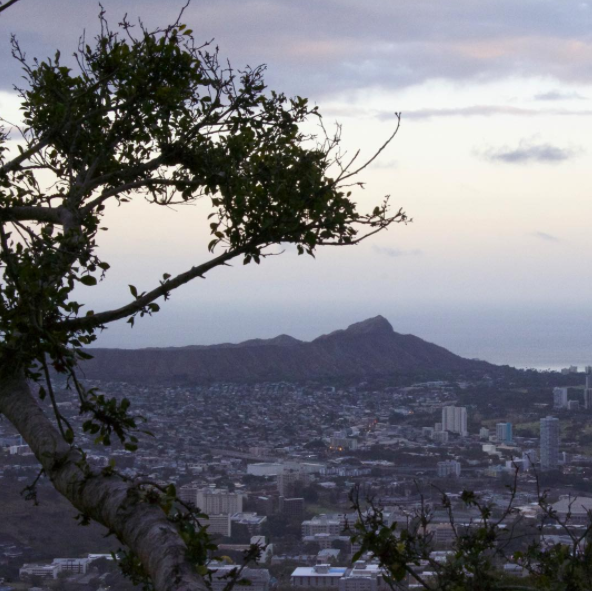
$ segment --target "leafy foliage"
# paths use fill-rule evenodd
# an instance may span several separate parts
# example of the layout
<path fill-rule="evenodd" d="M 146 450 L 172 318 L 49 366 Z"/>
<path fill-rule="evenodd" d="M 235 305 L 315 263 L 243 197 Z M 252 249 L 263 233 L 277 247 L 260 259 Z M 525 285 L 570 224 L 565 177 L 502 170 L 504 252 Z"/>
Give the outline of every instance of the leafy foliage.
<path fill-rule="evenodd" d="M 451 499 L 443 492 L 439 508 L 447 511 L 449 525 L 454 536 L 450 549 L 442 555 L 437 553 L 432 523 L 435 507 L 425 502 L 423 495 L 420 505 L 405 523 L 387 523 L 382 508 L 370 497 L 363 506 L 359 487 L 352 490 L 350 499 L 357 516 L 356 522 L 348 526 L 354 543 L 359 544 L 360 548 L 353 558 L 353 562 L 368 554 L 379 560 L 385 582 L 394 590 L 405 588 L 411 580 L 419 588 L 427 590 L 456 591 L 464 590 L 481 591 L 509 590 L 524 591 L 584 591 L 591 588 L 592 580 L 591 546 L 592 532 L 592 514 L 588 514 L 588 524 L 584 526 L 572 521 L 571 511 L 562 519 L 548 501 L 548 492 L 539 490 L 538 497 L 539 514 L 537 523 L 526 523 L 515 506 L 517 483 L 517 477 L 509 487 L 507 506 L 500 507 L 482 501 L 473 491 L 463 491 L 459 497 L 464 509 L 475 509 L 478 517 L 467 523 L 456 523 Z M 500 566 L 505 564 L 514 565 L 525 574 L 519 578 L 500 572 Z M 546 543 L 549 525 L 555 533 L 559 530 L 568 542 Z"/>

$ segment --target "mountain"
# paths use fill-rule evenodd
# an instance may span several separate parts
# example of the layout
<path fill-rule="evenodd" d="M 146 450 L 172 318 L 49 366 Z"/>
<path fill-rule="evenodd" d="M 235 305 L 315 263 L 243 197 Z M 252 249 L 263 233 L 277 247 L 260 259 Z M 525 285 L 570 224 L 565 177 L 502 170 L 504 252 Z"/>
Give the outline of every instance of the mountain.
<path fill-rule="evenodd" d="M 87 378 L 142 383 L 189 383 L 277 381 L 282 380 L 300 381 L 333 378 L 373 378 L 398 374 L 410 374 L 481 373 L 494 372 L 499 368 L 486 362 L 462 358 L 441 347 L 414 336 L 396 333 L 384 317 L 378 316 L 319 337 L 308 343 L 284 334 L 272 339 L 255 339 L 236 344 L 224 344 L 208 346 L 190 346 L 174 348 L 118 349 L 92 349 L 93 359 L 82 363 L 82 369 Z"/>

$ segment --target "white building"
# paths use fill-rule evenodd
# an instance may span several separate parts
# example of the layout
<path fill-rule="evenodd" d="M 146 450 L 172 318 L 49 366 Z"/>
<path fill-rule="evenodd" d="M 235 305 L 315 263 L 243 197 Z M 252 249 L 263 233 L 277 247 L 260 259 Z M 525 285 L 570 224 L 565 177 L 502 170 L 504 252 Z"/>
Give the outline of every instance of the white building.
<path fill-rule="evenodd" d="M 323 588 L 338 589 L 340 579 L 344 576 L 347 569 L 344 567 L 333 567 L 328 564 L 319 564 L 312 567 L 299 567 L 294 570 L 291 576 L 291 586 L 303 588 Z"/>
<path fill-rule="evenodd" d="M 208 488 L 203 488 L 196 491 L 196 506 L 202 511 L 207 514 L 212 514 L 216 515 L 223 514 L 231 514 L 238 513 L 243 511 L 243 506 L 244 494 L 237 492 L 230 492 L 226 489 Z"/>
<path fill-rule="evenodd" d="M 468 435 L 467 424 L 467 412 L 466 407 L 446 406 L 442 408 L 442 430 L 460 434 L 463 437 Z"/>
<path fill-rule="evenodd" d="M 567 408 L 568 404 L 568 387 L 554 387 L 553 390 L 553 405 L 554 409 L 562 409 Z"/>
<path fill-rule="evenodd" d="M 310 520 L 302 521 L 302 536 L 304 537 L 322 533 L 336 535 L 340 535 L 345 527 L 345 521 L 339 515 L 329 516 L 323 514 Z"/>
<path fill-rule="evenodd" d="M 280 463 L 275 463 L 261 462 L 259 463 L 247 464 L 247 474 L 257 476 L 263 476 L 265 477 L 276 476 L 284 472 L 284 465 Z"/>
<path fill-rule="evenodd" d="M 19 577 L 23 580 L 27 580 L 33 577 L 48 578 L 57 579 L 60 569 L 59 564 L 42 565 L 38 564 L 24 564 L 19 570 Z"/>
<path fill-rule="evenodd" d="M 352 568 L 347 570 L 343 577 L 339 581 L 339 591 L 378 591 L 390 588 L 384 579 L 381 567 L 377 564 L 372 562 L 359 561 L 354 564 Z"/>
<path fill-rule="evenodd" d="M 540 419 L 540 460 L 541 470 L 550 470 L 557 469 L 559 464 L 559 419 L 549 416 Z"/>
<path fill-rule="evenodd" d="M 63 573 L 78 574 L 86 574 L 93 559 L 89 558 L 57 558 L 52 561 L 52 564 L 57 564 L 59 567 L 59 572 Z"/>

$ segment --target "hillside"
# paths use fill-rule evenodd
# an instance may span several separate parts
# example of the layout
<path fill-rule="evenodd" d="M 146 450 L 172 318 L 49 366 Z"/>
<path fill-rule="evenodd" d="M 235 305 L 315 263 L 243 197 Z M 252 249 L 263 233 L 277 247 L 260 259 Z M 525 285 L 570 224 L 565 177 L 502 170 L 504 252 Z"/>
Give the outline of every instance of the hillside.
<path fill-rule="evenodd" d="M 84 374 L 91 379 L 149 383 L 207 383 L 223 381 L 242 382 L 287 380 L 298 381 L 332 378 L 363 378 L 430 371 L 430 373 L 496 372 L 497 367 L 486 362 L 465 359 L 443 348 L 412 335 L 405 335 L 395 332 L 389 322 L 381 315 L 306 342 L 284 335 L 267 340 L 256 339 L 237 344 L 224 344 L 208 346 L 192 346 L 175 348 L 117 349 L 92 349 L 93 359 L 82 364 Z"/>

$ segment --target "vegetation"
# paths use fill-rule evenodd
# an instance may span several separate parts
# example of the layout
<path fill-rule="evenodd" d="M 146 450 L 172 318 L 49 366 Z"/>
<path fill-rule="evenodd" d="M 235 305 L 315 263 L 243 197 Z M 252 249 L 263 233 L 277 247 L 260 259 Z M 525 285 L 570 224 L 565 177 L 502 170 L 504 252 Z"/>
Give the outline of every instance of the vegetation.
<path fill-rule="evenodd" d="M 361 546 L 353 561 L 369 552 L 377 558 L 384 571 L 385 581 L 392 590 L 406 589 L 409 583 L 427 591 L 495 591 L 499 590 L 532 591 L 538 590 L 557 591 L 585 591 L 592 587 L 592 516 L 588 515 L 588 524 L 581 526 L 572 521 L 571 509 L 578 500 L 572 498 L 567 516 L 560 516 L 548 501 L 548 493 L 539 487 L 538 502 L 539 513 L 536 522 L 524 518 L 516 506 L 517 469 L 512 483 L 508 485 L 508 504 L 502 507 L 486 502 L 470 491 L 462 491 L 460 508 L 477 510 L 478 518 L 462 522 L 456 519 L 453 500 L 443 492 L 438 507 L 446 510 L 453 537 L 452 549 L 442 555 L 434 551 L 438 549 L 432 524 L 435 508 L 423 499 L 419 508 L 405 523 L 387 524 L 382 509 L 371 497 L 362 498 L 360 488 L 355 488 L 351 495 L 352 505 L 357 514 L 357 521 L 350 525 L 351 540 Z M 516 566 L 515 571 L 503 572 L 499 567 L 505 564 Z M 551 529 L 554 534 L 560 533 L 563 539 L 559 542 L 548 536 Z"/>

